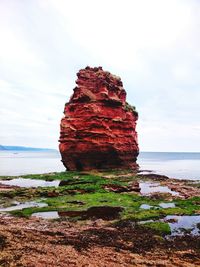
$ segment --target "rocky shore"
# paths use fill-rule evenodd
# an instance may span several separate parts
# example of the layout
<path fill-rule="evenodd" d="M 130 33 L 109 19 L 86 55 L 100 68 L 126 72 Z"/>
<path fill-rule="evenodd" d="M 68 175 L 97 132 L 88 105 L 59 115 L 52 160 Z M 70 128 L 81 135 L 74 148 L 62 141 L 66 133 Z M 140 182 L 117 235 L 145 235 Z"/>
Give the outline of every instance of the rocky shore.
<path fill-rule="evenodd" d="M 1 177 L 0 188 L 0 202 L 1 206 L 0 225 L 0 266 L 95 266 L 99 267 L 112 266 L 200 266 L 200 183 L 192 181 L 171 179 L 165 176 L 150 174 L 134 173 L 130 171 L 107 171 L 105 172 L 74 172 L 54 173 L 39 175 L 29 175 L 21 177 Z M 30 181 L 27 187 L 19 186 L 19 179 L 26 179 Z M 30 185 L 32 180 L 35 186 Z M 37 188 L 36 180 L 40 186 Z"/>
<path fill-rule="evenodd" d="M 199 238 L 178 238 L 172 241 L 167 241 L 162 238 L 151 231 L 145 231 L 142 229 L 133 227 L 128 222 L 121 225 L 106 225 L 101 221 L 88 222 L 84 225 L 65 221 L 61 222 L 32 218 L 28 219 L 0 216 L 0 266 L 32 266 L 36 267 L 51 266 L 96 266 L 94 267 L 119 266 L 178 266 L 182 267 L 195 266 L 200 266 L 200 261 L 199 246 L 200 242 Z"/>

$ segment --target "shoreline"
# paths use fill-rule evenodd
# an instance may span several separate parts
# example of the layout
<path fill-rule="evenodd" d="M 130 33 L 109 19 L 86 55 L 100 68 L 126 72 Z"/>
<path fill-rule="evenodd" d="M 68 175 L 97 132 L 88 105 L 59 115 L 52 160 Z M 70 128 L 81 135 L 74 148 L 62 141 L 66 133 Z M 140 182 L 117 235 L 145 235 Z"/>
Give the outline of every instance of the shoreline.
<path fill-rule="evenodd" d="M 167 221 L 168 216 L 182 217 L 187 216 L 198 218 L 200 213 L 200 184 L 196 181 L 171 179 L 165 176 L 153 174 L 136 174 L 130 171 L 112 171 L 108 172 L 68 172 L 37 175 L 27 175 L 22 178 L 40 181 L 47 180 L 48 182 L 59 181 L 60 185 L 52 187 L 34 187 L 25 188 L 14 186 L 5 185 L 1 184 L 9 177 L 0 177 L 0 184 L 1 206 L 5 208 L 29 201 L 46 204 L 47 206 L 28 207 L 21 210 L 14 210 L 0 215 L 0 266 L 96 266 L 100 267 L 109 266 L 200 266 L 200 236 L 198 232 L 200 223 L 197 223 L 196 236 L 183 231 L 173 237 L 172 232 L 173 224 L 172 219 Z M 58 212 L 59 218 L 50 220 L 32 216 L 32 214 L 49 212 L 51 211 Z M 144 194 L 149 189 L 155 191 L 150 194 Z M 156 187 L 167 192 L 156 192 Z M 170 205 L 161 207 L 162 203 Z M 144 210 L 141 205 L 146 205 Z M 148 222 L 143 224 L 141 221 Z"/>

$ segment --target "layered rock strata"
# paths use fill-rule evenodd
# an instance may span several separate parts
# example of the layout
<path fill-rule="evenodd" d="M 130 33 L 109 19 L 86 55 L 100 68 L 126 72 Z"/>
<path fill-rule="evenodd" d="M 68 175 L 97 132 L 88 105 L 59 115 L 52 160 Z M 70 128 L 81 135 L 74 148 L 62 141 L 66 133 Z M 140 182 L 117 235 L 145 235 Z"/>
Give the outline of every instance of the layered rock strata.
<path fill-rule="evenodd" d="M 66 103 L 64 111 L 64 116 L 61 121 L 60 142 L 59 148 L 64 166 L 69 170 L 113 169 L 121 169 L 134 168 L 137 166 L 136 161 L 139 151 L 137 139 L 136 126 L 138 115 L 134 107 L 130 106 L 126 101 L 126 93 L 120 78 L 106 71 L 103 71 L 102 67 L 97 67 L 93 68 L 88 67 L 80 70 L 77 74 L 78 78 L 76 82 L 77 86 L 74 88 L 74 92 L 68 103 Z"/>

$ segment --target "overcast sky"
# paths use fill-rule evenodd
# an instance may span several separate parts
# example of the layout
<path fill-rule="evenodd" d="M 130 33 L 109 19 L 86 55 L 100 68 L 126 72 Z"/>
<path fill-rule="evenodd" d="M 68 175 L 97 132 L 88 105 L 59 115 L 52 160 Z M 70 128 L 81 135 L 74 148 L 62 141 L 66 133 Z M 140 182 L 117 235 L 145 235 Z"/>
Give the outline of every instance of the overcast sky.
<path fill-rule="evenodd" d="M 0 0 L 0 144 L 7 145 L 20 145 L 27 146 L 57 148 L 59 136 L 59 125 L 64 107 L 73 91 L 78 70 L 87 66 L 102 66 L 106 70 L 121 77 L 127 94 L 127 99 L 130 104 L 135 105 L 139 113 L 138 130 L 140 151 L 200 151 L 200 1 L 194 0 L 91 0 Z"/>

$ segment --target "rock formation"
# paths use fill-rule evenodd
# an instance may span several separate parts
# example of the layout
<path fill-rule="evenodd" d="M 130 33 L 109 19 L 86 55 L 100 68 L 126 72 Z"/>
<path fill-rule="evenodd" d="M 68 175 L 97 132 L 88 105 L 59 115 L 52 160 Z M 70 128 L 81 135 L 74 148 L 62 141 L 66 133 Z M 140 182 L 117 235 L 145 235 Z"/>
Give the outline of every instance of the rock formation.
<path fill-rule="evenodd" d="M 134 107 L 130 106 L 126 101 L 126 93 L 120 78 L 106 71 L 103 71 L 102 67 L 97 67 L 93 68 L 88 67 L 80 70 L 77 74 L 78 78 L 76 82 L 77 86 L 74 88 L 74 92 L 68 103 L 66 103 L 64 111 L 64 117 L 61 121 L 60 142 L 59 148 L 64 166 L 69 170 L 113 169 L 124 169 L 137 167 L 136 161 L 138 154 L 137 132 L 135 131 L 138 115 Z"/>

